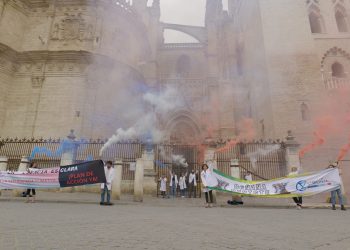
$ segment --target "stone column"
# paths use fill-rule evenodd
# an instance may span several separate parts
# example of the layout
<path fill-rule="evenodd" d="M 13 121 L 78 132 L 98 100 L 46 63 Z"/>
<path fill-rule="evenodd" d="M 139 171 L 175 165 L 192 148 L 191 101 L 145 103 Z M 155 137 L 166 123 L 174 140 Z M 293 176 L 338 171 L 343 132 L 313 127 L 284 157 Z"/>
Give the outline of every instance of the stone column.
<path fill-rule="evenodd" d="M 0 156 L 0 171 L 6 171 L 7 169 L 8 162 L 8 158 L 5 156 Z"/>
<path fill-rule="evenodd" d="M 155 157 L 153 149 L 149 149 L 144 152 L 142 156 L 143 164 L 143 175 L 144 173 L 143 182 L 143 192 L 146 194 L 150 194 L 154 196 L 156 196 L 157 190 L 157 183 L 155 179 L 156 175 L 154 168 L 154 163 Z"/>
<path fill-rule="evenodd" d="M 293 167 L 295 167 L 299 170 L 301 170 L 301 164 L 299 154 L 299 148 L 300 144 L 296 141 L 294 135 L 293 137 L 292 131 L 289 130 L 288 133 L 288 137 L 287 135 L 285 144 L 286 148 L 286 153 L 285 155 L 286 159 L 286 163 L 287 165 L 285 170 L 286 172 L 281 174 L 286 175 L 291 171 L 292 166 Z"/>
<path fill-rule="evenodd" d="M 62 143 L 62 144 L 63 149 L 61 157 L 60 166 L 64 166 L 71 165 L 75 164 L 76 160 L 76 157 L 78 146 L 77 142 L 75 140 L 74 130 L 71 130 L 69 135 L 67 137 Z M 73 187 L 69 187 L 65 188 L 61 188 L 60 190 L 62 191 L 71 192 L 75 191 L 75 188 Z"/>
<path fill-rule="evenodd" d="M 239 160 L 237 159 L 231 159 L 230 164 L 230 172 L 232 177 L 240 179 L 240 169 Z M 240 195 L 233 195 L 232 197 L 232 201 L 235 202 L 242 202 L 242 199 Z"/>
<path fill-rule="evenodd" d="M 116 200 L 120 200 L 121 196 L 122 182 L 122 160 L 120 159 L 116 159 L 114 165 L 114 178 L 112 182 L 112 199 Z"/>
<path fill-rule="evenodd" d="M 23 156 L 20 163 L 17 171 L 22 172 L 26 172 L 29 166 L 30 161 L 29 161 L 28 157 L 24 156 Z M 13 196 L 20 197 L 18 196 L 22 196 L 21 195 L 22 190 L 20 189 L 14 189 L 12 192 Z"/>
<path fill-rule="evenodd" d="M 134 179 L 134 201 L 138 202 L 142 202 L 143 200 L 143 193 L 144 187 L 143 189 L 144 181 L 144 162 L 143 158 L 141 158 L 136 160 L 135 181 Z"/>
<path fill-rule="evenodd" d="M 0 171 L 5 171 L 7 170 L 8 158 L 4 156 L 0 156 Z M 0 197 L 1 195 L 1 189 L 0 191 Z"/>

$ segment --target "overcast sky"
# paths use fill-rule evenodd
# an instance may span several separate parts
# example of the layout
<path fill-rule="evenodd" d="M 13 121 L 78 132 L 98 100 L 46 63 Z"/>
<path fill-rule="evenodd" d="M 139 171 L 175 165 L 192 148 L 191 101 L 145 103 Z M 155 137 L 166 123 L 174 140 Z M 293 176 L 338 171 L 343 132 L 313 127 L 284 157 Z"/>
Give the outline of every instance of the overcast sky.
<path fill-rule="evenodd" d="M 161 13 L 162 11 L 161 20 L 163 22 L 181 24 L 199 26 L 204 26 L 205 6 L 206 0 L 160 0 L 161 6 Z M 181 36 L 175 32 L 166 32 L 166 42 L 181 42 L 184 38 L 185 40 L 183 42 L 190 42 L 191 40 Z M 228 0 L 223 0 L 224 6 L 227 1 Z M 148 0 L 151 2 L 153 0 Z"/>

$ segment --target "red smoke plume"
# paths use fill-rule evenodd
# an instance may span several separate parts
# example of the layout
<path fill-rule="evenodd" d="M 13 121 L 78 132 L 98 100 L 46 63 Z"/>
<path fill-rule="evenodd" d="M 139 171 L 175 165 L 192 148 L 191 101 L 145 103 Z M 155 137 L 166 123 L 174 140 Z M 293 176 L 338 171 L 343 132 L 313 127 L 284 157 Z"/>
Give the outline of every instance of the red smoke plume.
<path fill-rule="evenodd" d="M 303 147 L 299 152 L 300 159 L 301 157 L 302 159 L 305 155 L 305 154 L 324 144 L 325 140 L 318 132 L 314 132 L 314 134 L 315 140 L 311 143 Z"/>
<path fill-rule="evenodd" d="M 245 118 L 239 122 L 238 125 L 239 134 L 236 139 L 232 139 L 228 142 L 222 147 L 216 150 L 216 152 L 223 152 L 227 151 L 234 146 L 240 142 L 246 140 L 252 140 L 255 138 L 256 134 L 254 127 L 254 121 L 251 119 Z"/>
<path fill-rule="evenodd" d="M 313 132 L 314 138 L 314 140 L 309 144 L 308 144 L 302 148 L 299 152 L 299 154 L 300 158 L 304 158 L 305 154 L 324 144 L 325 142 L 325 136 L 330 133 L 333 128 L 334 130 L 334 121 L 333 117 L 329 116 L 323 116 L 323 117 L 316 119 L 315 122 L 317 125 L 317 130 Z"/>
<path fill-rule="evenodd" d="M 341 148 L 337 158 L 337 161 L 340 161 L 344 159 L 345 155 L 349 152 L 350 148 L 350 137 L 349 140 L 348 144 L 345 145 Z"/>

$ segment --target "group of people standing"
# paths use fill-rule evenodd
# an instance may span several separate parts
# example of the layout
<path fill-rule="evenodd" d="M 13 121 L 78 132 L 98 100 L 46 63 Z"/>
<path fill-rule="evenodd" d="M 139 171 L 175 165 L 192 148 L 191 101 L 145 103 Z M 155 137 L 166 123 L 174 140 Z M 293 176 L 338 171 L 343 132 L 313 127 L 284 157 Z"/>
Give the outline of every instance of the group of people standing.
<path fill-rule="evenodd" d="M 169 186 L 170 194 L 174 199 L 177 195 L 177 189 L 179 186 L 180 195 L 182 198 L 186 197 L 186 191 L 188 198 L 196 198 L 197 185 L 199 181 L 198 171 L 192 170 L 189 175 L 187 172 L 180 174 L 182 175 L 178 178 L 177 174 L 173 171 L 169 171 Z M 205 195 L 206 202 L 205 207 L 212 207 L 213 203 L 213 197 L 212 190 L 208 190 L 208 181 L 212 173 L 212 169 L 206 164 L 202 164 L 202 170 L 200 174 L 200 178 L 202 185 L 202 190 Z M 160 188 L 161 196 L 164 198 L 168 197 L 167 194 L 167 187 L 168 179 L 165 174 L 159 179 L 160 183 Z"/>
<path fill-rule="evenodd" d="M 196 198 L 196 189 L 198 180 L 197 177 L 198 171 L 192 170 L 188 175 L 188 172 L 182 173 L 181 174 L 179 179 L 177 175 L 174 171 L 170 171 L 169 174 L 170 178 L 169 179 L 169 186 L 170 194 L 174 199 L 177 195 L 177 189 L 179 186 L 180 195 L 182 198 L 186 197 L 186 193 L 187 191 L 188 198 Z M 159 179 L 160 183 L 160 187 L 161 195 L 163 198 L 167 197 L 167 188 L 168 178 L 164 175 Z"/>

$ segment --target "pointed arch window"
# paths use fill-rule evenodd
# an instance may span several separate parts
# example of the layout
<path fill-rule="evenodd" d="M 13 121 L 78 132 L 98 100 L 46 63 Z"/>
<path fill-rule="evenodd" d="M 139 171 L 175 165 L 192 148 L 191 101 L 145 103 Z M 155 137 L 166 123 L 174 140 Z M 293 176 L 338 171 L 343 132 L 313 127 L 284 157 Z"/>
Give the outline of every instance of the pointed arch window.
<path fill-rule="evenodd" d="M 343 33 L 345 32 L 349 32 L 348 18 L 347 18 L 345 10 L 343 10 L 343 8 L 338 7 L 338 8 L 335 13 L 335 17 L 337 26 L 338 27 L 338 31 Z"/>
<path fill-rule="evenodd" d="M 315 5 L 311 5 L 309 8 L 309 21 L 312 34 L 313 33 L 324 33 L 325 31 L 323 18 L 320 12 L 320 9 Z"/>
<path fill-rule="evenodd" d="M 178 58 L 176 66 L 176 72 L 178 77 L 188 77 L 191 67 L 191 60 L 189 56 L 187 55 L 182 55 Z"/>
<path fill-rule="evenodd" d="M 309 121 L 310 119 L 310 111 L 308 105 L 303 102 L 301 105 L 301 112 L 302 120 L 305 121 Z"/>

